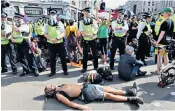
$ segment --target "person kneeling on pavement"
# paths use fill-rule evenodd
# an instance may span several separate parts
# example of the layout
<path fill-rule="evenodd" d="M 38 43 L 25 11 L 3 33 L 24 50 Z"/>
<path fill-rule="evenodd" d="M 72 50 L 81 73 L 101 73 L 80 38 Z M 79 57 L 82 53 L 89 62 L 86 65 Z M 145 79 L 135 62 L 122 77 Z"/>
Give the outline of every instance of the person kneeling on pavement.
<path fill-rule="evenodd" d="M 140 69 L 142 65 L 143 67 L 144 63 L 141 61 L 136 60 L 134 56 L 133 57 L 134 52 L 134 48 L 130 46 L 126 46 L 125 50 L 125 54 L 122 55 L 119 63 L 118 70 L 119 74 L 119 78 L 123 79 L 121 80 L 129 81 L 133 79 L 137 76 L 144 76 L 147 72 L 145 71 L 141 71 Z"/>
<path fill-rule="evenodd" d="M 136 96 L 137 92 L 137 87 L 136 83 L 134 83 L 132 88 L 131 89 L 127 89 L 126 91 L 114 89 L 114 88 L 106 86 L 101 86 L 97 84 L 81 83 L 77 84 L 64 84 L 59 86 L 55 85 L 50 85 L 46 86 L 44 90 L 46 98 L 47 97 L 53 97 L 55 98 L 66 105 L 73 108 L 83 110 L 90 110 L 90 108 L 86 106 L 82 105 L 81 105 L 70 101 L 77 98 L 84 101 L 85 103 L 89 103 L 96 100 L 110 100 L 124 102 L 128 102 L 138 104 L 143 104 L 143 100 L 141 98 L 137 97 L 125 97 L 128 96 Z"/>

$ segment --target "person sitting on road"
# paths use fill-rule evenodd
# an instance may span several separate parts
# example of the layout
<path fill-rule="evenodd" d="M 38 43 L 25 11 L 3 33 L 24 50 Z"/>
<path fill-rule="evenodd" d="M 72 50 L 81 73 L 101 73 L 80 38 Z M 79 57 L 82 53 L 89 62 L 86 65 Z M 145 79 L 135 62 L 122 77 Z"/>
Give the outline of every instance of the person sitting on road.
<path fill-rule="evenodd" d="M 76 109 L 85 110 L 90 110 L 90 108 L 86 106 L 82 105 L 72 102 L 70 101 L 77 98 L 84 101 L 86 103 L 93 102 L 91 101 L 98 100 L 111 100 L 115 101 L 128 102 L 138 104 L 143 104 L 143 100 L 141 98 L 137 97 L 125 97 L 128 96 L 136 96 L 137 92 L 137 87 L 136 83 L 134 83 L 132 88 L 126 90 L 126 91 L 114 89 L 114 88 L 107 86 L 101 86 L 97 84 L 81 83 L 77 83 L 79 84 L 64 84 L 59 86 L 57 85 L 47 85 L 44 90 L 46 98 L 47 97 L 54 97 L 61 102 L 68 106 Z"/>
<path fill-rule="evenodd" d="M 134 58 L 136 57 L 133 57 L 134 53 L 134 48 L 130 46 L 126 46 L 125 50 L 125 54 L 122 55 L 119 63 L 118 70 L 119 74 L 119 78 L 123 79 L 121 80 L 129 81 L 133 79 L 137 76 L 142 76 L 146 74 L 147 72 L 145 71 L 141 71 L 140 69 L 142 65 L 143 67 L 144 63 L 141 61 L 139 61 Z"/>

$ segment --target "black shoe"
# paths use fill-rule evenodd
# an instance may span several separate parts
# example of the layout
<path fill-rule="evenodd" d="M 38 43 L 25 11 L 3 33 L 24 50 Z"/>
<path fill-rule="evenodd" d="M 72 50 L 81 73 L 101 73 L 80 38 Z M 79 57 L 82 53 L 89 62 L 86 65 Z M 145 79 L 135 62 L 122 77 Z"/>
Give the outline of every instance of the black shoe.
<path fill-rule="evenodd" d="M 70 74 L 66 71 L 65 70 L 64 75 L 68 75 Z"/>
<path fill-rule="evenodd" d="M 143 104 L 144 102 L 142 101 L 144 100 L 138 97 L 128 97 L 128 101 L 133 104 Z"/>
<path fill-rule="evenodd" d="M 13 74 L 16 75 L 17 74 L 17 70 L 13 70 Z"/>
<path fill-rule="evenodd" d="M 1 74 L 2 73 L 8 72 L 8 70 L 1 70 Z"/>
<path fill-rule="evenodd" d="M 127 89 L 126 91 L 126 95 L 129 96 L 136 96 L 137 94 L 137 88 L 138 90 L 137 85 L 135 81 L 131 89 Z"/>
<path fill-rule="evenodd" d="M 94 68 L 94 70 L 97 70 L 99 68 Z"/>
<path fill-rule="evenodd" d="M 148 71 L 140 71 L 140 69 L 137 73 L 137 76 L 145 76 L 147 72 Z"/>
<path fill-rule="evenodd" d="M 56 74 L 57 73 L 52 72 L 49 74 L 49 78 L 50 77 Z"/>
<path fill-rule="evenodd" d="M 86 69 L 82 69 L 81 72 L 81 73 L 85 73 L 86 71 Z"/>
<path fill-rule="evenodd" d="M 115 68 L 114 67 L 110 67 L 111 70 L 115 70 Z"/>
<path fill-rule="evenodd" d="M 34 71 L 34 76 L 37 77 L 39 76 L 39 72 L 37 70 L 35 73 Z"/>
<path fill-rule="evenodd" d="M 45 71 L 47 69 L 42 68 L 38 68 L 39 73 Z"/>
<path fill-rule="evenodd" d="M 22 72 L 20 75 L 21 77 L 24 76 L 30 72 Z"/>

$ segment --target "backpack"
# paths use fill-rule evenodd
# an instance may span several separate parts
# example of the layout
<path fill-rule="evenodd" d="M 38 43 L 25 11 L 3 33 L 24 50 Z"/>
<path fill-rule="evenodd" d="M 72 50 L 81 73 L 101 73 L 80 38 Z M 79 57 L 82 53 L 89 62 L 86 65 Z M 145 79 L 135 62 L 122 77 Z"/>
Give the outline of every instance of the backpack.
<path fill-rule="evenodd" d="M 113 80 L 113 76 L 111 71 L 109 67 L 101 67 L 97 69 L 97 73 L 101 75 L 104 80 L 112 81 Z"/>
<path fill-rule="evenodd" d="M 71 32 L 70 30 L 70 33 L 68 37 L 67 38 L 67 43 L 69 47 L 76 47 L 77 45 L 77 41 L 78 43 L 77 38 L 74 33 L 75 32 Z M 69 28 L 70 28 L 70 27 L 69 26 Z"/>
<path fill-rule="evenodd" d="M 84 74 L 83 77 L 84 81 L 92 84 L 101 84 L 103 81 L 102 76 L 95 71 L 91 71 L 89 72 Z"/>

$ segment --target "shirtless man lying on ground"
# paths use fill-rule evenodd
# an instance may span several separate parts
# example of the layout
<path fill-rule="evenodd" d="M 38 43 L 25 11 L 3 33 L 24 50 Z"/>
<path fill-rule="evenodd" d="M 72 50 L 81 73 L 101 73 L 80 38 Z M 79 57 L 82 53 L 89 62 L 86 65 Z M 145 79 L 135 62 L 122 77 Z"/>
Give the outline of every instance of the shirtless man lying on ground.
<path fill-rule="evenodd" d="M 137 87 L 136 83 L 134 83 L 131 89 L 127 89 L 126 91 L 122 90 L 118 90 L 110 87 L 108 86 L 102 86 L 95 84 L 82 83 L 80 84 L 64 84 L 59 86 L 57 85 L 50 85 L 46 86 L 44 90 L 45 92 L 45 96 L 48 97 L 54 97 L 61 102 L 68 106 L 76 109 L 85 110 L 90 110 L 90 108 L 86 106 L 82 105 L 72 102 L 70 101 L 77 98 L 84 101 L 86 103 L 93 102 L 91 101 L 98 100 L 111 100 L 121 102 L 127 102 L 139 104 L 143 104 L 143 100 L 142 99 L 138 97 L 134 97 L 137 93 Z M 132 97 L 125 97 L 127 96 L 134 96 Z"/>

